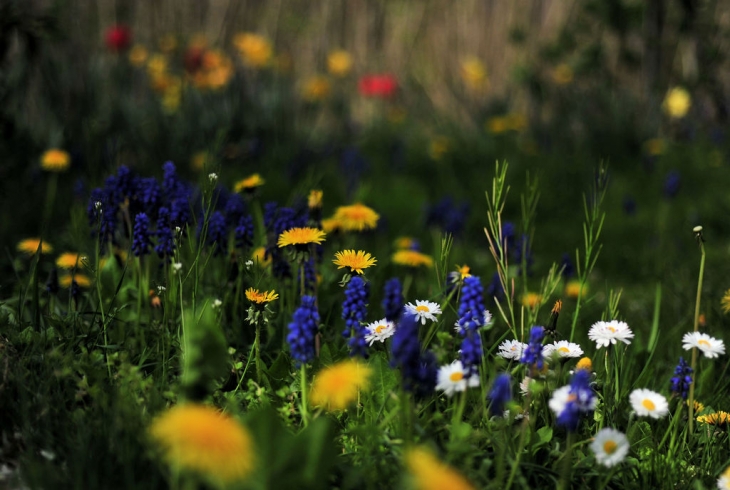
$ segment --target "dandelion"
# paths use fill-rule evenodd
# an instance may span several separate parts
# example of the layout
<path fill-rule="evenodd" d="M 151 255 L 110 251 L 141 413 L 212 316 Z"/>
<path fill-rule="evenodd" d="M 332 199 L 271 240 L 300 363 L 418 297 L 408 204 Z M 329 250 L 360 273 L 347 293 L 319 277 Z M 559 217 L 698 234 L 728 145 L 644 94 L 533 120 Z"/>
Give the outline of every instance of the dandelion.
<path fill-rule="evenodd" d="M 272 58 L 272 48 L 268 40 L 262 36 L 252 33 L 238 33 L 233 40 L 233 44 L 238 50 L 245 64 L 252 67 L 259 68 L 266 66 Z"/>
<path fill-rule="evenodd" d="M 469 376 L 460 360 L 456 360 L 450 364 L 442 366 L 438 369 L 436 390 L 441 390 L 450 398 L 454 393 L 464 391 L 469 387 L 479 387 L 479 377 L 476 373 Z"/>
<path fill-rule="evenodd" d="M 388 338 L 392 336 L 395 332 L 395 323 L 384 318 L 384 319 L 372 323 L 366 326 L 367 332 L 365 336 L 365 341 L 369 342 L 370 347 L 376 341 L 384 342 Z"/>
<path fill-rule="evenodd" d="M 689 389 L 692 382 L 692 374 L 693 370 L 681 356 L 679 362 L 674 372 L 675 376 L 671 378 L 671 385 L 670 390 L 673 395 L 681 396 L 683 400 L 687 400 Z"/>
<path fill-rule="evenodd" d="M 354 250 L 343 250 L 345 251 L 335 253 L 335 260 L 332 262 L 340 268 L 349 267 L 351 272 L 359 274 L 363 274 L 363 269 L 368 268 L 376 264 L 377 260 L 369 254 L 359 249 L 356 253 Z"/>
<path fill-rule="evenodd" d="M 91 280 L 88 276 L 81 274 L 76 274 L 72 275 L 68 274 L 59 277 L 59 283 L 61 287 L 66 288 L 72 288 L 75 282 L 77 287 L 85 288 L 89 288 L 91 285 Z"/>
<path fill-rule="evenodd" d="M 305 295 L 301 299 L 301 304 L 294 313 L 292 321 L 288 327 L 289 331 L 287 338 L 293 358 L 295 359 L 297 367 L 312 361 L 315 356 L 315 338 L 318 329 L 320 318 L 314 297 Z"/>
<path fill-rule="evenodd" d="M 37 238 L 28 238 L 19 242 L 16 247 L 17 250 L 28 255 L 34 255 L 39 248 L 40 247 L 41 254 L 48 254 L 53 252 L 53 247 L 48 242 L 43 241 L 41 246 L 41 239 Z"/>
<path fill-rule="evenodd" d="M 461 68 L 460 73 L 462 79 L 467 87 L 471 90 L 476 90 L 481 88 L 487 84 L 487 72 L 483 63 L 477 57 L 470 57 L 462 60 L 460 68 Z"/>
<path fill-rule="evenodd" d="M 68 169 L 70 165 L 70 156 L 66 151 L 58 149 L 48 149 L 41 157 L 41 166 L 43 170 L 50 172 L 62 172 Z"/>
<path fill-rule="evenodd" d="M 252 288 L 248 288 L 245 292 L 246 298 L 253 303 L 260 304 L 268 303 L 275 300 L 279 298 L 279 295 L 274 290 L 270 291 L 265 291 L 261 292 L 257 289 Z"/>
<path fill-rule="evenodd" d="M 528 345 L 517 340 L 505 340 L 499 345 L 497 355 L 503 358 L 510 360 L 521 360 L 523 353 L 527 348 Z"/>
<path fill-rule="evenodd" d="M 77 253 L 69 252 L 65 252 L 60 255 L 56 260 L 56 264 L 58 268 L 63 269 L 70 270 L 78 267 L 82 264 L 80 263 L 86 258 Z"/>
<path fill-rule="evenodd" d="M 311 190 L 308 196 L 308 209 L 319 209 L 322 207 L 323 191 L 321 190 Z"/>
<path fill-rule="evenodd" d="M 252 251 L 251 255 L 251 259 L 260 267 L 265 268 L 269 266 L 272 261 L 271 257 L 267 257 L 265 247 L 257 247 Z"/>
<path fill-rule="evenodd" d="M 590 372 L 592 371 L 592 360 L 588 357 L 584 357 L 580 359 L 576 365 L 576 370 L 584 370 Z"/>
<path fill-rule="evenodd" d="M 657 419 L 661 418 L 668 414 L 669 408 L 666 398 L 660 394 L 647 389 L 635 389 L 630 395 L 630 402 L 634 411 L 639 416 L 648 416 Z"/>
<path fill-rule="evenodd" d="M 302 88 L 302 95 L 303 99 L 309 102 L 315 102 L 323 100 L 328 96 L 331 90 L 331 86 L 329 80 L 325 77 L 320 75 L 318 76 L 314 76 L 306 80 Z"/>
<path fill-rule="evenodd" d="M 132 48 L 129 53 L 128 58 L 131 64 L 136 67 L 143 67 L 148 57 L 148 51 L 144 46 L 140 44 L 135 44 Z"/>
<path fill-rule="evenodd" d="M 573 81 L 574 77 L 573 69 L 567 63 L 562 63 L 557 66 L 553 70 L 551 75 L 554 82 L 559 85 L 565 85 L 569 84 Z"/>
<path fill-rule="evenodd" d="M 409 236 L 401 236 L 396 239 L 394 243 L 396 249 L 416 250 L 416 251 L 420 250 L 420 246 L 418 241 L 414 238 Z"/>
<path fill-rule="evenodd" d="M 289 229 L 280 234 L 278 240 L 277 244 L 279 248 L 291 245 L 308 245 L 313 243 L 320 244 L 325 241 L 326 233 L 320 229 L 308 227 L 298 227 Z"/>
<path fill-rule="evenodd" d="M 443 489 L 456 490 L 474 490 L 474 487 L 469 483 L 467 479 L 450 466 L 440 461 L 428 450 L 421 448 L 414 448 L 407 451 L 404 458 L 409 472 L 413 480 L 413 487 L 417 490 L 439 490 Z"/>
<path fill-rule="evenodd" d="M 328 367 L 319 372 L 313 382 L 310 400 L 312 407 L 321 406 L 328 411 L 343 410 L 356 400 L 359 391 L 367 389 L 372 371 L 368 366 L 356 360 L 349 359 Z"/>
<path fill-rule="evenodd" d="M 682 339 L 684 349 L 689 350 L 693 348 L 697 348 L 702 351 L 705 356 L 709 358 L 715 358 L 725 353 L 724 341 L 712 337 L 707 334 L 698 332 L 691 332 L 684 335 Z"/>
<path fill-rule="evenodd" d="M 704 404 L 696 400 L 694 400 L 693 405 L 694 410 L 692 411 L 696 414 L 698 414 L 702 412 L 705 408 Z M 687 400 L 686 403 L 687 407 L 689 407 L 689 400 Z"/>
<path fill-rule="evenodd" d="M 521 304 L 525 307 L 530 309 L 534 309 L 538 307 L 542 301 L 542 295 L 532 292 L 528 292 L 521 296 Z"/>
<path fill-rule="evenodd" d="M 565 289 L 565 294 L 567 297 L 575 299 L 579 297 L 584 297 L 587 293 L 587 288 L 585 285 L 581 285 L 581 282 L 578 280 L 571 280 L 566 284 Z"/>
<path fill-rule="evenodd" d="M 338 77 L 344 77 L 350 72 L 352 65 L 352 58 L 350 54 L 343 50 L 336 50 L 328 54 L 327 61 L 327 68 L 329 73 Z"/>
<path fill-rule="evenodd" d="M 717 426 L 726 426 L 730 425 L 730 413 L 723 411 L 719 411 L 717 412 L 699 416 L 695 419 L 699 422 L 705 424 Z"/>
<path fill-rule="evenodd" d="M 726 290 L 722 298 L 721 303 L 721 307 L 723 312 L 727 314 L 730 313 L 730 289 L 729 289 L 727 290 Z"/>
<path fill-rule="evenodd" d="M 168 463 L 177 468 L 198 471 L 213 480 L 225 484 L 244 479 L 252 473 L 255 463 L 253 440 L 247 429 L 231 417 L 207 406 L 190 404 L 176 406 L 155 419 L 148 430 L 152 438 L 161 448 Z"/>
<path fill-rule="evenodd" d="M 583 351 L 579 345 L 568 341 L 559 341 L 543 346 L 542 353 L 543 357 L 548 358 L 554 355 L 560 358 L 573 358 L 580 357 L 583 353 Z"/>
<path fill-rule="evenodd" d="M 496 378 L 488 396 L 490 403 L 490 415 L 498 415 L 503 413 L 505 406 L 512 398 L 511 376 L 507 373 L 502 373 Z"/>
<path fill-rule="evenodd" d="M 663 102 L 663 108 L 665 113 L 674 119 L 680 119 L 686 116 L 691 106 L 691 97 L 688 91 L 681 87 L 673 87 L 668 92 Z"/>
<path fill-rule="evenodd" d="M 370 229 L 374 229 L 377 225 L 380 216 L 372 209 L 360 203 L 356 203 L 352 205 L 338 207 L 335 212 L 334 218 L 339 224 L 340 228 L 344 231 L 362 231 Z"/>
<path fill-rule="evenodd" d="M 437 321 L 437 317 L 436 316 L 442 313 L 440 306 L 437 303 L 424 300 L 416 300 L 416 304 L 411 303 L 405 304 L 405 311 L 411 315 L 415 315 L 416 319 L 420 321 L 422 325 L 426 325 L 426 320 Z"/>
<path fill-rule="evenodd" d="M 618 340 L 630 345 L 630 339 L 634 337 L 634 334 L 626 323 L 617 320 L 613 320 L 608 322 L 600 321 L 594 324 L 590 329 L 588 333 L 589 339 L 597 343 L 597 348 L 606 347 L 610 344 L 616 344 Z"/>
<path fill-rule="evenodd" d="M 265 180 L 257 172 L 241 180 L 237 181 L 234 185 L 234 192 L 251 192 L 265 183 Z"/>
<path fill-rule="evenodd" d="M 382 303 L 381 304 L 385 313 L 385 318 L 390 321 L 394 322 L 398 320 L 404 307 L 404 301 L 401 282 L 398 278 L 391 278 L 385 283 Z"/>
<path fill-rule="evenodd" d="M 600 430 L 595 436 L 590 445 L 590 447 L 595 456 L 597 462 L 602 465 L 607 467 L 611 467 L 623 461 L 628 453 L 629 449 L 629 441 L 625 434 L 615 429 L 606 427 Z"/>
<path fill-rule="evenodd" d="M 393 263 L 415 268 L 420 266 L 431 267 L 433 266 L 433 260 L 430 256 L 414 250 L 397 250 L 392 256 Z"/>
<path fill-rule="evenodd" d="M 725 490 L 730 490 L 730 466 L 728 466 L 723 472 L 720 477 L 717 481 L 717 485 L 718 489 Z"/>

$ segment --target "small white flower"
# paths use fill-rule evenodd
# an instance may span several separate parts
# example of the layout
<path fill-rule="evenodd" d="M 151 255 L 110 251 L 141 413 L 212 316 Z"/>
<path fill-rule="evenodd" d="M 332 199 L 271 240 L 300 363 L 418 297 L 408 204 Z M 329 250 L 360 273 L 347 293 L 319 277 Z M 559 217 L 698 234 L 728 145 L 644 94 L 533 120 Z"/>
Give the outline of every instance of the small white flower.
<path fill-rule="evenodd" d="M 693 348 L 697 348 L 701 350 L 707 358 L 714 358 L 725 353 L 725 347 L 723 341 L 712 337 L 707 334 L 698 332 L 691 332 L 684 335 L 682 339 L 684 349 L 689 350 Z"/>
<path fill-rule="evenodd" d="M 590 329 L 588 335 L 589 339 L 597 342 L 597 348 L 606 347 L 610 344 L 616 344 L 618 339 L 628 345 L 632 342 L 628 339 L 634 338 L 634 334 L 626 323 L 615 320 L 608 322 L 600 321 L 594 324 Z"/>
<path fill-rule="evenodd" d="M 44 450 L 43 449 L 39 451 L 41 456 L 49 461 L 53 461 L 56 457 L 55 453 L 52 452 L 52 451 Z"/>
<path fill-rule="evenodd" d="M 479 376 L 474 374 L 466 380 L 463 366 L 461 360 L 457 360 L 448 365 L 441 366 L 438 372 L 436 390 L 443 390 L 446 395 L 450 397 L 456 392 L 464 391 L 469 387 L 479 387 Z"/>
<path fill-rule="evenodd" d="M 416 315 L 416 319 L 421 321 L 421 325 L 425 325 L 427 319 L 433 321 L 437 321 L 436 315 L 442 314 L 442 312 L 438 303 L 420 300 L 416 300 L 416 306 L 409 302 L 405 307 L 406 311 L 411 314 Z"/>
<path fill-rule="evenodd" d="M 208 176 L 209 180 L 211 183 L 215 183 L 218 179 L 218 175 L 215 173 L 210 173 Z"/>
<path fill-rule="evenodd" d="M 559 415 L 565 410 L 566 406 L 571 399 L 571 393 L 570 395 L 571 385 L 567 385 L 562 387 L 555 390 L 549 402 L 549 408 L 557 415 Z"/>
<path fill-rule="evenodd" d="M 524 396 L 528 395 L 530 382 L 532 381 L 532 377 L 526 376 L 520 383 L 519 387 L 520 389 L 521 394 Z"/>
<path fill-rule="evenodd" d="M 249 270 L 254 264 L 253 260 L 247 260 L 245 263 L 246 269 Z"/>
<path fill-rule="evenodd" d="M 176 226 L 175 229 L 175 231 L 177 235 L 181 235 L 182 233 L 182 228 L 180 226 Z"/>
<path fill-rule="evenodd" d="M 556 355 L 560 358 L 573 358 L 583 356 L 583 351 L 579 345 L 568 341 L 563 340 L 544 345 L 543 347 L 542 354 L 544 358 L 549 358 L 554 355 Z"/>
<path fill-rule="evenodd" d="M 180 272 L 182 268 L 182 264 L 181 262 L 177 262 L 172 264 L 173 272 L 176 273 Z"/>
<path fill-rule="evenodd" d="M 158 295 L 160 295 L 164 292 L 166 291 L 166 287 L 161 285 L 157 287 L 158 293 Z"/>
<path fill-rule="evenodd" d="M 663 395 L 647 389 L 635 389 L 630 395 L 630 402 L 634 411 L 640 416 L 647 416 L 658 419 L 668 414 L 669 410 L 668 402 Z"/>
<path fill-rule="evenodd" d="M 222 301 L 219 299 L 215 299 L 212 304 L 213 308 L 220 308 L 222 305 Z"/>
<path fill-rule="evenodd" d="M 527 344 L 521 342 L 517 340 L 505 340 L 499 345 L 497 355 L 506 359 L 510 359 L 519 361 L 521 359 L 523 351 L 527 348 Z"/>
<path fill-rule="evenodd" d="M 720 477 L 717 481 L 717 485 L 718 489 L 725 490 L 730 490 L 730 466 L 728 466 L 723 472 Z"/>
<path fill-rule="evenodd" d="M 368 332 L 365 336 L 365 340 L 371 345 L 376 341 L 384 342 L 388 338 L 392 336 L 395 332 L 395 325 L 393 322 L 383 319 L 365 326 Z"/>
<path fill-rule="evenodd" d="M 99 211 L 101 210 L 103 205 L 101 201 L 95 201 L 94 206 L 97 211 Z"/>
<path fill-rule="evenodd" d="M 606 427 L 600 430 L 595 436 L 590 446 L 595 456 L 597 462 L 607 467 L 611 467 L 623 461 L 628 453 L 629 449 L 629 442 L 625 434 L 615 429 Z"/>

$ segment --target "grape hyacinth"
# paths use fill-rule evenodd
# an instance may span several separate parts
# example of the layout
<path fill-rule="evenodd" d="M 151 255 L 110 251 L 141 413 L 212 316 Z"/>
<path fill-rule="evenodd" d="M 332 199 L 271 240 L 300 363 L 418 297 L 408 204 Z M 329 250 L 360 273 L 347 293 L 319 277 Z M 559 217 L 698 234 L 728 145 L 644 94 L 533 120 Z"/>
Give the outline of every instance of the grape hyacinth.
<path fill-rule="evenodd" d="M 491 415 L 495 416 L 503 414 L 505 405 L 512 399 L 512 395 L 511 376 L 507 373 L 502 373 L 496 378 L 488 396 L 490 402 L 489 409 Z"/>
<path fill-rule="evenodd" d="M 692 382 L 692 376 L 693 370 L 681 356 L 679 362 L 674 371 L 675 376 L 671 378 L 671 387 L 670 389 L 673 395 L 681 396 L 684 401 L 688 398 L 689 389 Z"/>
<path fill-rule="evenodd" d="M 402 286 L 400 280 L 394 277 L 390 279 L 385 283 L 382 304 L 386 320 L 390 321 L 397 322 L 403 310 L 404 304 L 404 298 L 402 292 Z"/>
<path fill-rule="evenodd" d="M 400 368 L 403 389 L 412 393 L 417 396 L 426 396 L 433 392 L 436 385 L 438 369 L 434 354 L 429 351 L 421 354 L 421 345 L 418 339 L 418 322 L 415 316 L 404 312 L 392 338 L 391 351 L 391 366 Z"/>
<path fill-rule="evenodd" d="M 360 276 L 355 276 L 350 279 L 347 285 L 345 292 L 346 299 L 343 303 L 342 317 L 345 321 L 346 326 L 342 336 L 349 340 L 350 357 L 359 356 L 367 359 L 367 343 L 364 336 L 368 333 L 364 323 L 367 311 L 367 302 L 369 290 L 369 286 Z"/>
<path fill-rule="evenodd" d="M 544 359 L 542 353 L 542 343 L 545 333 L 544 327 L 540 326 L 533 326 L 531 330 L 530 339 L 526 349 L 524 349 L 521 360 L 521 363 L 536 367 L 538 371 L 543 369 L 544 365 Z"/>
<path fill-rule="evenodd" d="M 175 246 L 174 239 L 174 235 L 170 225 L 169 212 L 168 208 L 164 207 L 160 207 L 158 212 L 157 231 L 157 244 L 155 247 L 155 251 L 161 259 L 167 257 L 168 261 L 173 257 Z"/>
<path fill-rule="evenodd" d="M 135 218 L 133 233 L 133 239 L 132 250 L 135 256 L 141 256 L 148 255 L 152 246 L 149 229 L 150 225 L 150 221 L 148 217 L 145 213 L 139 213 Z"/>
<path fill-rule="evenodd" d="M 306 295 L 301 297 L 301 304 L 294 313 L 292 321 L 288 326 L 289 332 L 287 336 L 287 341 L 290 345 L 291 353 L 297 367 L 312 361 L 315 356 L 315 339 L 320 319 L 317 309 L 314 297 Z"/>
<path fill-rule="evenodd" d="M 479 277 L 471 276 L 464 279 L 458 311 L 459 318 L 458 322 L 459 328 L 459 334 L 462 338 L 460 358 L 464 367 L 465 376 L 469 377 L 476 373 L 482 358 L 482 352 L 481 337 L 479 329 L 484 323 L 484 314 L 483 289 Z"/>

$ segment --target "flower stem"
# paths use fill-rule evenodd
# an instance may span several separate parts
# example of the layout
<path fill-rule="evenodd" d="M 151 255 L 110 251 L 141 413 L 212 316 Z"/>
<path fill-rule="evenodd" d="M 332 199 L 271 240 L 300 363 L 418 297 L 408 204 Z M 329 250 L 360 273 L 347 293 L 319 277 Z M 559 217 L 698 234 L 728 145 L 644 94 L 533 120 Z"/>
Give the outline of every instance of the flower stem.
<path fill-rule="evenodd" d="M 309 417 L 307 407 L 307 387 L 306 368 L 304 364 L 302 364 L 300 369 L 301 381 L 301 406 L 300 410 L 303 423 L 305 428 L 307 427 L 309 421 Z"/>
<path fill-rule="evenodd" d="M 701 231 L 702 227 L 696 227 L 695 231 L 701 251 L 701 257 L 695 308 L 694 323 L 694 332 L 698 332 L 700 309 L 700 304 L 706 254 L 705 256 L 704 241 Z M 697 363 L 697 348 L 692 348 L 691 370 L 694 375 L 689 391 L 689 410 L 688 414 L 689 422 L 689 434 L 693 434 L 694 420 L 694 390 L 697 377 L 696 365 Z"/>

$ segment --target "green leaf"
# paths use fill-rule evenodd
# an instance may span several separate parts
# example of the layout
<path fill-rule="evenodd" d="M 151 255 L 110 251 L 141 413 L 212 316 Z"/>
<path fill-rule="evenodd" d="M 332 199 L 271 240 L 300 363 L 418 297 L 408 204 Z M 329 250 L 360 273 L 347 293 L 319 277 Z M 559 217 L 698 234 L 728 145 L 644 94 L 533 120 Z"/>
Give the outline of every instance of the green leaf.
<path fill-rule="evenodd" d="M 395 390 L 398 382 L 396 374 L 382 354 L 371 357 L 369 365 L 373 370 L 373 374 L 371 378 L 371 388 L 370 392 L 378 410 L 385 405 L 391 391 Z"/>

